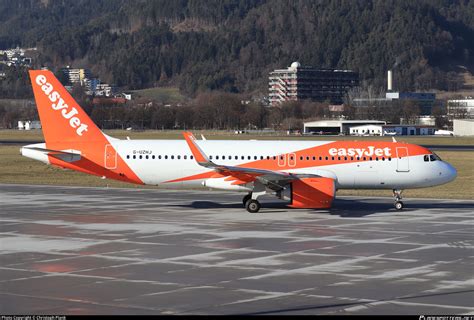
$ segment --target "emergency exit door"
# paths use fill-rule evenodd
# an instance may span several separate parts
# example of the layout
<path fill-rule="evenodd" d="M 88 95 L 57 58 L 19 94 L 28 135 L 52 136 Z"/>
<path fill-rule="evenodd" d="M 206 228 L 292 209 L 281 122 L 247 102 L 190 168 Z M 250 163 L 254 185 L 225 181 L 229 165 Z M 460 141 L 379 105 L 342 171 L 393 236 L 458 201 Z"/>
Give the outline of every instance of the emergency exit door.
<path fill-rule="evenodd" d="M 397 171 L 400 172 L 408 172 L 409 170 L 409 164 L 408 149 L 405 147 L 398 147 L 396 148 L 397 156 Z"/>
<path fill-rule="evenodd" d="M 115 149 L 112 145 L 109 144 L 105 146 L 105 168 L 110 169 L 116 169 L 117 165 L 117 153 Z"/>

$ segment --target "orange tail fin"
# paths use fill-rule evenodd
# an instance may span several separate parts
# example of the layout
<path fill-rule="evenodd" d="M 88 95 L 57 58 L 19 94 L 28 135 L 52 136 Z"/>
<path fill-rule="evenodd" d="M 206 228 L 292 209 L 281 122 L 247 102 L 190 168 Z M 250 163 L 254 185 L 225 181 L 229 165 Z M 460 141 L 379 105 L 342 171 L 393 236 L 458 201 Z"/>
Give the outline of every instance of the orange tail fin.
<path fill-rule="evenodd" d="M 42 124 L 44 137 L 47 144 L 54 144 L 57 142 L 67 142 L 94 141 L 102 139 L 103 134 L 84 111 L 76 102 L 65 88 L 57 79 L 52 72 L 45 70 L 30 70 L 29 72 L 40 118 Z"/>
<path fill-rule="evenodd" d="M 46 149 L 57 150 L 73 150 L 74 154 L 80 154 L 79 161 L 64 161 L 57 157 L 49 156 L 49 162 L 54 165 L 91 174 L 134 183 L 143 183 L 129 167 L 125 161 L 120 157 L 108 138 L 95 124 L 64 87 L 57 79 L 52 72 L 45 70 L 30 70 L 29 73 L 46 143 Z"/>

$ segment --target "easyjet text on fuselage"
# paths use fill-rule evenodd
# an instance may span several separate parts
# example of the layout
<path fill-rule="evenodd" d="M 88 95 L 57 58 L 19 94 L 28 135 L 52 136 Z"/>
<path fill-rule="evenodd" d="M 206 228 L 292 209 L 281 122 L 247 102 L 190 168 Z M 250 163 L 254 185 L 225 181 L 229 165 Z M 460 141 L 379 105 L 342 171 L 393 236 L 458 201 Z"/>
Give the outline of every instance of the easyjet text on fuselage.
<path fill-rule="evenodd" d="M 333 148 L 329 149 L 329 154 L 332 156 L 355 156 L 362 157 L 364 156 L 369 157 L 373 156 L 380 157 L 390 157 L 392 156 L 391 152 L 391 148 L 387 147 L 383 148 L 377 148 L 373 146 L 369 146 L 366 148 Z"/>

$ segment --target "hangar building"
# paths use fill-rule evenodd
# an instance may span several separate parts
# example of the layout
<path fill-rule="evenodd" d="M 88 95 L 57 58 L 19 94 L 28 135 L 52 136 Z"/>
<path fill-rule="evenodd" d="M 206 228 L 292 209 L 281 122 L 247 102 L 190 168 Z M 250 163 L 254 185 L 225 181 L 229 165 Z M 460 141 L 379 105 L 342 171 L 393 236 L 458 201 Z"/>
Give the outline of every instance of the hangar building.
<path fill-rule="evenodd" d="M 387 123 L 385 121 L 373 120 L 323 120 L 319 121 L 308 122 L 304 123 L 304 134 L 318 134 L 333 135 L 344 134 L 349 135 L 351 127 L 365 125 L 384 125 Z"/>

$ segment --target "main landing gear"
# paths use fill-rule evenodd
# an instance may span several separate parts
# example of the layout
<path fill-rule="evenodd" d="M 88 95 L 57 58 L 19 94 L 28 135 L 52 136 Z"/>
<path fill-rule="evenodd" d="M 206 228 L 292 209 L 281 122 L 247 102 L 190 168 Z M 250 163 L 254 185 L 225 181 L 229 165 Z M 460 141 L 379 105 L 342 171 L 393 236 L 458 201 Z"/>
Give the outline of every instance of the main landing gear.
<path fill-rule="evenodd" d="M 247 201 L 251 199 L 252 194 L 250 193 L 249 193 L 243 197 L 243 201 L 242 201 L 244 206 L 246 206 Z"/>
<path fill-rule="evenodd" d="M 394 203 L 395 209 L 399 211 L 403 209 L 404 205 L 402 201 L 401 202 L 402 196 L 401 197 L 402 190 L 396 189 L 394 189 L 393 192 L 393 194 L 395 198 L 395 205 Z"/>
<path fill-rule="evenodd" d="M 260 210 L 261 206 L 260 202 L 256 198 L 266 193 L 264 192 L 266 191 L 260 191 L 256 192 L 254 188 L 254 191 L 246 195 L 243 199 L 243 203 L 246 209 L 249 213 L 256 213 Z"/>
<path fill-rule="evenodd" d="M 257 200 L 249 199 L 246 203 L 245 205 L 246 209 L 249 213 L 256 213 L 260 210 L 261 206 L 259 202 Z"/>
<path fill-rule="evenodd" d="M 261 206 L 261 205 L 256 199 L 252 199 L 252 193 L 250 193 L 243 197 L 243 203 L 246 209 L 249 213 L 256 213 L 260 210 Z"/>
<path fill-rule="evenodd" d="M 261 183 L 257 181 L 255 181 L 253 191 L 247 194 L 243 199 L 243 204 L 244 204 L 247 211 L 251 213 L 255 213 L 259 211 L 261 207 L 261 205 L 257 200 L 257 198 L 261 196 L 266 194 L 266 187 Z"/>

